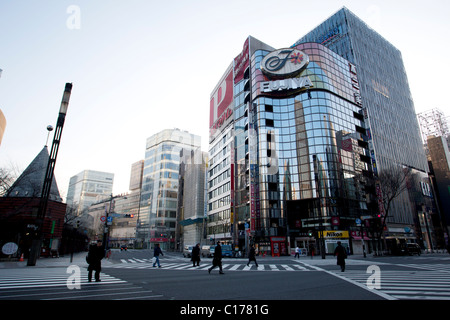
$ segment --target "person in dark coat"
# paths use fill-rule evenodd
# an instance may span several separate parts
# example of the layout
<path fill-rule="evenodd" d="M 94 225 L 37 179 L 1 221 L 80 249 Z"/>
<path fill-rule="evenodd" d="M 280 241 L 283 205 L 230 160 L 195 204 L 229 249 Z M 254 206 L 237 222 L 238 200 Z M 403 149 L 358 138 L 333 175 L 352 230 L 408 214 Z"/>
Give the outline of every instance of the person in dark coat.
<path fill-rule="evenodd" d="M 255 245 L 252 245 L 249 252 L 249 260 L 247 264 L 248 267 L 251 261 L 254 261 L 256 265 L 257 268 L 258 266 L 258 264 L 256 260 L 256 252 L 254 246 Z"/>
<path fill-rule="evenodd" d="M 155 262 L 153 263 L 153 267 L 155 267 L 157 262 L 159 268 L 161 268 L 159 260 L 159 255 L 164 255 L 161 250 L 159 244 L 156 244 L 154 250 L 154 254 Z"/>
<path fill-rule="evenodd" d="M 88 254 L 86 258 L 88 265 L 89 263 L 88 270 L 88 281 L 91 282 L 92 280 L 92 274 L 94 270 L 95 272 L 95 281 L 100 283 L 101 261 L 105 256 L 105 248 L 104 248 L 101 240 L 98 240 L 97 243 L 90 246 Z"/>
<path fill-rule="evenodd" d="M 191 260 L 193 263 L 193 267 L 197 266 L 195 265 L 199 266 L 200 258 L 200 244 L 198 243 L 197 245 L 193 247 L 191 255 Z"/>
<path fill-rule="evenodd" d="M 214 269 L 217 265 L 219 268 L 219 274 L 224 274 L 222 270 L 222 250 L 220 245 L 220 241 L 218 241 L 216 246 L 215 249 L 212 263 L 214 264 L 209 268 L 208 269 L 209 274 L 213 268 Z"/>
<path fill-rule="evenodd" d="M 345 259 L 347 258 L 347 254 L 346 249 L 342 246 L 340 241 L 337 242 L 338 245 L 335 250 L 334 252 L 334 256 L 337 256 L 337 266 L 338 264 L 341 268 L 341 271 L 344 272 L 345 270 Z"/>

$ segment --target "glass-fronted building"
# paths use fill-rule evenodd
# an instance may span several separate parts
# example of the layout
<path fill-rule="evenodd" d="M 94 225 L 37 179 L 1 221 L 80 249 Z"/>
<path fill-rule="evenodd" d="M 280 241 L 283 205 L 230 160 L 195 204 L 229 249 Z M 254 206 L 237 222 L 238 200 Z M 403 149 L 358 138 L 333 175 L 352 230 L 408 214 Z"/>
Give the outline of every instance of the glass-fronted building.
<path fill-rule="evenodd" d="M 276 255 L 290 254 L 293 247 L 299 246 L 304 253 L 331 253 L 339 240 L 354 253 L 360 253 L 372 244 L 374 226 L 384 214 L 378 176 L 382 170 L 394 167 L 410 173 L 405 191 L 396 198 L 390 210 L 383 239 L 383 247 L 403 241 L 420 241 L 433 231 L 424 232 L 419 214 L 432 211 L 433 198 L 420 187 L 428 183 L 427 165 L 413 103 L 400 51 L 388 42 L 347 9 L 343 8 L 312 31 L 289 47 L 277 50 L 250 36 L 244 43 L 242 51 L 233 61 L 211 95 L 210 118 L 210 151 L 214 151 L 229 131 L 234 137 L 230 151 L 230 202 L 221 201 L 226 206 L 216 210 L 230 209 L 230 213 L 220 221 L 211 218 L 207 227 L 221 226 L 222 236 L 240 250 L 248 250 L 250 244 L 255 244 L 260 252 Z M 221 199 L 228 194 L 209 191 L 210 208 L 208 215 L 214 214 L 214 199 Z M 216 156 L 210 154 L 210 165 Z"/>
<path fill-rule="evenodd" d="M 99 201 L 103 197 L 110 197 L 113 189 L 114 175 L 113 173 L 104 172 L 92 170 L 85 170 L 70 178 L 67 196 L 67 214 L 74 216 L 80 216 L 93 204 Z"/>
<path fill-rule="evenodd" d="M 313 42 L 321 44 L 335 52 L 346 59 L 355 66 L 358 73 L 358 82 L 364 109 L 370 120 L 370 154 L 373 167 L 376 174 L 393 166 L 410 170 L 412 175 L 423 184 L 429 185 L 428 168 L 426 157 L 421 138 L 420 131 L 404 65 L 400 51 L 349 10 L 344 7 L 296 42 L 292 47 L 305 42 Z M 422 241 L 422 231 L 417 216 L 422 210 L 421 203 L 433 203 L 432 198 L 411 185 L 398 197 L 394 201 L 387 219 L 387 229 L 384 237 L 393 241 Z M 427 204 L 428 210 L 435 210 L 431 204 Z"/>
<path fill-rule="evenodd" d="M 201 146 L 201 140 L 199 136 L 177 129 L 167 129 L 156 134 L 147 139 L 146 150 L 144 164 L 139 217 L 136 234 L 136 238 L 142 243 L 144 248 L 153 248 L 155 243 L 159 243 L 163 250 L 171 250 L 175 249 L 175 237 L 177 218 L 177 201 L 178 193 L 180 158 L 180 150 L 195 150 Z"/>
<path fill-rule="evenodd" d="M 356 67 L 348 61 L 320 44 L 314 43 L 301 44 L 294 48 L 276 50 L 250 36 L 244 44 L 244 51 L 234 60 L 233 95 L 233 114 L 234 141 L 231 156 L 230 202 L 224 201 L 230 210 L 229 224 L 225 223 L 224 233 L 229 233 L 230 241 L 240 250 L 247 250 L 249 244 L 255 244 L 259 251 L 275 255 L 288 254 L 290 249 L 298 245 L 306 251 L 332 252 L 338 240 L 349 246 L 350 232 L 359 232 L 355 222 L 361 215 L 373 214 L 375 200 L 371 187 L 372 169 L 367 132 L 368 126 L 362 106 Z M 226 133 L 233 133 L 228 126 L 217 139 L 212 139 L 212 146 L 217 145 L 218 141 L 226 141 Z M 278 65 L 291 66 L 289 70 L 276 73 L 270 71 Z M 210 188 L 210 200 L 217 196 Z M 209 216 L 215 213 L 210 205 Z M 226 150 L 218 147 L 210 149 Z"/>

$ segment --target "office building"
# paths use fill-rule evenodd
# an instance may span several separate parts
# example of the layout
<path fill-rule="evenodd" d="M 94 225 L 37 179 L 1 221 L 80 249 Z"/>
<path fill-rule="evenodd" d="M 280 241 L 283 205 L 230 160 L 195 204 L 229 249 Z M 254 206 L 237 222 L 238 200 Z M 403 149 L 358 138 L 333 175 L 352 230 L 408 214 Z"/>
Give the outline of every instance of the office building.
<path fill-rule="evenodd" d="M 403 64 L 401 52 L 349 10 L 344 7 L 296 42 L 293 46 L 305 42 L 313 42 L 322 44 L 346 59 L 355 66 L 358 73 L 358 81 L 362 102 L 370 123 L 370 155 L 375 174 L 392 166 L 411 169 L 412 174 L 416 179 L 429 184 L 427 161 L 423 147 L 418 123 L 405 69 Z M 412 241 L 421 237 L 421 229 L 415 222 L 418 212 L 417 202 L 425 202 L 429 199 L 412 199 L 413 190 L 409 189 L 399 196 L 393 203 L 392 214 L 387 218 L 388 228 L 385 237 L 403 241 Z M 422 193 L 421 197 L 430 198 Z"/>
<path fill-rule="evenodd" d="M 114 174 L 105 172 L 90 170 L 85 170 L 70 178 L 67 196 L 67 214 L 73 216 L 80 216 L 93 204 L 98 202 L 103 198 L 110 197 L 112 194 L 114 178 Z"/>
<path fill-rule="evenodd" d="M 208 153 L 198 148 L 188 150 L 182 149 L 180 155 L 180 163 L 179 182 L 178 197 L 177 220 L 178 225 L 177 230 L 176 237 L 178 245 L 177 249 L 180 249 L 187 245 L 194 245 L 198 243 L 203 244 L 210 243 L 206 241 L 206 210 L 205 195 L 207 186 L 206 181 L 206 175 L 208 160 Z"/>
<path fill-rule="evenodd" d="M 199 136 L 177 129 L 166 129 L 148 138 L 146 144 L 146 149 L 144 163 L 140 208 L 139 211 L 139 224 L 137 228 L 137 239 L 141 240 L 144 248 L 152 248 L 158 242 L 163 250 L 174 250 L 176 246 L 175 236 L 177 219 L 178 192 L 180 157 L 180 151 L 183 149 L 187 151 L 196 149 L 201 147 L 201 140 Z"/>
<path fill-rule="evenodd" d="M 430 194 L 416 193 L 422 183 L 428 183 L 427 164 L 421 142 L 418 124 L 400 52 L 347 9 L 343 8 L 289 48 L 276 49 L 250 36 L 244 43 L 243 50 L 234 60 L 211 95 L 210 114 L 210 150 L 208 218 L 217 212 L 224 212 L 217 222 L 212 216 L 208 222 L 209 236 L 218 236 L 228 240 L 241 250 L 246 250 L 251 242 L 261 251 L 276 255 L 289 254 L 294 246 L 299 246 L 309 252 L 332 253 L 339 240 L 353 252 L 362 252 L 364 243 L 369 243 L 372 237 L 365 221 L 382 213 L 379 196 L 376 192 L 375 181 L 379 171 L 394 166 L 409 170 L 415 181 L 396 200 L 387 220 L 387 231 L 384 235 L 384 244 L 419 240 L 425 235 L 417 218 L 422 211 L 419 203 L 428 203 Z M 230 160 L 225 169 L 230 171 L 230 201 L 224 192 L 215 192 L 224 167 L 219 164 L 229 152 Z"/>

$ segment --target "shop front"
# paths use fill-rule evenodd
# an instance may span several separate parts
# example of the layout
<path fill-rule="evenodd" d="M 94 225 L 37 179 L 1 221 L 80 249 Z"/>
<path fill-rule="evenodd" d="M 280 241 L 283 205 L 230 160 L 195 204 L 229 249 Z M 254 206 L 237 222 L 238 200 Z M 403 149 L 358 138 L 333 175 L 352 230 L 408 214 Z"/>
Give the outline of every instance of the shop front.
<path fill-rule="evenodd" d="M 344 246 L 347 250 L 349 253 L 350 244 L 349 233 L 348 231 L 330 230 L 329 231 L 325 231 L 321 232 L 318 233 L 319 238 L 323 237 L 325 248 L 325 253 L 328 254 L 334 254 L 334 251 L 337 246 L 337 242 L 341 242 L 342 246 Z"/>
<path fill-rule="evenodd" d="M 287 250 L 286 241 L 286 237 L 270 237 L 271 248 L 272 256 L 279 256 L 283 255 L 283 256 L 288 254 Z"/>

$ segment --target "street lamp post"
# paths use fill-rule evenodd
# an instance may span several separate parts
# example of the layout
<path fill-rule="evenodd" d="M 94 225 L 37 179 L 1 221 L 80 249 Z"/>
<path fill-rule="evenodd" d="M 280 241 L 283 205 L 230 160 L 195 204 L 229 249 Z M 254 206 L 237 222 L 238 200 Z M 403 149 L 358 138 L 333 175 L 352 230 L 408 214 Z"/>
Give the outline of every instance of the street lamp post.
<path fill-rule="evenodd" d="M 315 178 L 316 188 L 318 199 L 318 206 L 319 226 L 319 230 L 320 238 L 319 242 L 320 246 L 322 259 L 325 259 L 325 248 L 323 235 L 322 214 L 322 206 L 321 191 L 318 170 L 317 156 L 313 154 L 314 170 L 314 174 Z"/>
<path fill-rule="evenodd" d="M 39 257 L 43 238 L 43 234 L 42 230 L 43 226 L 53 178 L 55 165 L 65 119 L 67 111 L 72 88 L 72 83 L 66 83 L 61 103 L 51 150 L 49 157 L 40 200 L 36 221 L 37 228 L 33 239 L 27 263 L 27 266 L 35 266 L 37 258 Z"/>

